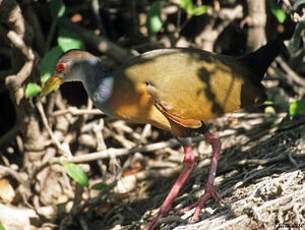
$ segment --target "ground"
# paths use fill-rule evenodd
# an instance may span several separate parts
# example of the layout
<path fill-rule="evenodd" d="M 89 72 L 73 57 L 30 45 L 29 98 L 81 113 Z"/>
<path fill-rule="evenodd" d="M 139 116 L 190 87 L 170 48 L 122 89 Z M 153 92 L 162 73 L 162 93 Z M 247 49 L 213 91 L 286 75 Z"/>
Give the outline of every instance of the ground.
<path fill-rule="evenodd" d="M 295 227 L 301 229 L 305 229 L 305 177 L 304 173 L 305 163 L 304 159 L 305 149 L 305 135 L 303 131 L 305 127 L 305 119 L 288 120 L 283 114 L 277 115 L 249 114 L 232 114 L 210 123 L 215 133 L 221 137 L 223 149 L 219 162 L 216 180 L 216 185 L 223 199 L 220 205 L 211 200 L 206 205 L 202 211 L 199 223 L 192 223 L 191 216 L 194 209 L 181 216 L 172 211 L 169 216 L 163 219 L 160 229 L 267 229 Z M 174 181 L 181 166 L 182 153 L 179 160 L 162 157 L 160 167 L 157 160 L 149 170 L 154 179 L 147 190 L 149 194 L 138 200 L 136 192 L 122 203 L 113 205 L 121 207 L 115 210 L 115 215 L 121 216 L 123 220 L 120 224 L 108 229 L 141 229 L 146 225 L 149 217 L 156 214 L 157 209 L 160 205 Z M 210 159 L 211 149 L 203 140 L 196 147 L 198 165 L 191 175 L 175 203 L 174 207 L 178 209 L 195 201 L 203 194 Z M 172 170 L 163 167 L 166 163 Z M 163 175 L 171 175 L 169 180 Z M 141 182 L 141 176 L 136 177 Z M 142 185 L 143 181 L 137 185 Z"/>

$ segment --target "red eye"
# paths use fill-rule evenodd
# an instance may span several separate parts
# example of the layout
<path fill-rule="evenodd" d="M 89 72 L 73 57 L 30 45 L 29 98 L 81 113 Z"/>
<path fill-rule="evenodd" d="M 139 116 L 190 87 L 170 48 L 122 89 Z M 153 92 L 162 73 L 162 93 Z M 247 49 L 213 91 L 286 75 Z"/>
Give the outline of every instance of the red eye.
<path fill-rule="evenodd" d="M 56 66 L 56 70 L 60 72 L 62 72 L 66 70 L 66 63 L 58 63 Z"/>

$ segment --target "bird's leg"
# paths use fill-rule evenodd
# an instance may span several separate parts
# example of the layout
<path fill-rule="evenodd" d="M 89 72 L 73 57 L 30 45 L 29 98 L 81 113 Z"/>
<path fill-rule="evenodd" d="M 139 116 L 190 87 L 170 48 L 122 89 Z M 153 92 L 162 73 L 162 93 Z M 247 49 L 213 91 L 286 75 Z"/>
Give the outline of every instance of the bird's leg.
<path fill-rule="evenodd" d="M 207 183 L 205 188 L 205 192 L 202 198 L 194 204 L 183 209 L 182 212 L 184 212 L 193 208 L 196 207 L 195 211 L 193 215 L 193 220 L 198 220 L 199 215 L 201 210 L 203 206 L 209 198 L 213 198 L 216 202 L 221 200 L 221 198 L 214 186 L 214 183 L 217 166 L 218 159 L 221 147 L 221 143 L 218 137 L 207 131 L 204 134 L 204 135 L 208 143 L 212 144 L 213 153 L 210 168 L 208 174 L 208 178 Z"/>
<path fill-rule="evenodd" d="M 158 215 L 154 218 L 153 219 L 150 224 L 145 230 L 153 230 L 156 226 L 161 217 L 165 216 L 167 214 L 171 207 L 173 202 L 177 196 L 181 188 L 191 172 L 194 167 L 195 163 L 195 157 L 193 153 L 192 146 L 192 142 L 191 138 L 178 138 L 181 143 L 184 149 L 184 156 L 183 167 L 181 172 L 178 178 L 171 189 L 161 207 L 160 208 Z"/>

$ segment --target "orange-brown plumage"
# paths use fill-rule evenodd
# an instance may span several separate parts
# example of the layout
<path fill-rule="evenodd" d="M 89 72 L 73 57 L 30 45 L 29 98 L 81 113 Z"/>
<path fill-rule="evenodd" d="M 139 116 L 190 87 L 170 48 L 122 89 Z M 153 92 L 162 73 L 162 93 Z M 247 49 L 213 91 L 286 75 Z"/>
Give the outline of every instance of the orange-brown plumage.
<path fill-rule="evenodd" d="M 263 86 L 250 80 L 255 78 L 254 74 L 250 72 L 244 67 L 239 65 L 237 58 L 212 54 L 207 52 L 190 49 L 164 49 L 150 52 L 137 58 L 132 60 L 115 73 L 115 79 L 113 91 L 109 101 L 109 105 L 114 116 L 136 123 L 151 123 L 156 126 L 173 132 L 169 119 L 186 128 L 199 128 L 202 122 L 219 116 L 224 113 L 233 112 L 243 107 L 251 105 L 261 101 L 264 97 Z M 176 136 L 180 133 L 174 133 Z"/>
<path fill-rule="evenodd" d="M 277 40 L 248 55 L 241 57 L 226 56 L 193 49 L 186 49 L 176 48 L 151 51 L 134 58 L 121 67 L 114 73 L 107 73 L 99 59 L 87 52 L 74 50 L 66 52 L 58 61 L 58 66 L 42 91 L 40 96 L 45 96 L 64 81 L 82 81 L 89 96 L 97 107 L 108 114 L 127 121 L 137 123 L 149 123 L 159 128 L 169 131 L 178 137 L 184 149 L 184 158 L 182 171 L 162 205 L 158 214 L 152 221 L 147 230 L 154 229 L 159 219 L 168 213 L 176 196 L 195 165 L 195 159 L 192 149 L 191 131 L 205 125 L 204 121 L 218 117 L 225 113 L 233 112 L 241 108 L 262 102 L 265 98 L 264 89 L 260 82 L 266 70 L 273 60 L 284 46 L 281 41 Z M 214 186 L 214 179 L 216 171 L 218 158 L 221 146 L 220 140 L 206 129 L 202 129 L 207 142 L 212 145 L 213 155 L 205 191 L 203 197 L 191 207 L 196 207 L 194 218 L 198 218 L 201 208 L 210 197 L 218 201 L 220 197 Z"/>

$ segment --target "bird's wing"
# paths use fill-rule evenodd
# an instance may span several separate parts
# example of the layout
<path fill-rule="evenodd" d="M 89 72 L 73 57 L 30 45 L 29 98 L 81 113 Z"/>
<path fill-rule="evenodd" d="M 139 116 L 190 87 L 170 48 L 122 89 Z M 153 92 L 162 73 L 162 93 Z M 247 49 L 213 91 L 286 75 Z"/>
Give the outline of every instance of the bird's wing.
<path fill-rule="evenodd" d="M 156 108 L 164 114 L 168 118 L 184 127 L 193 128 L 199 128 L 204 121 L 218 117 L 223 113 L 236 111 L 241 107 L 252 104 L 257 94 L 258 88 L 246 77 L 249 73 L 236 63 L 235 59 L 231 57 L 225 57 L 201 51 L 189 49 L 169 49 L 171 50 L 154 51 L 144 55 L 130 63 L 123 68 L 120 76 L 123 81 L 130 82 L 129 90 L 136 88 L 141 88 L 146 85 L 146 90 L 153 100 Z"/>
<path fill-rule="evenodd" d="M 188 119 L 176 116 L 177 115 L 172 114 L 164 108 L 161 104 L 155 103 L 155 105 L 165 116 L 173 121 L 178 124 L 184 127 L 189 128 L 198 128 L 202 126 L 202 122 L 200 120 L 192 119 Z"/>
<path fill-rule="evenodd" d="M 147 91 L 154 101 L 156 107 L 168 118 L 184 127 L 193 128 L 198 128 L 202 125 L 202 121 L 208 120 L 217 117 L 225 112 L 232 111 L 239 108 L 240 92 L 240 88 L 242 83 L 240 78 L 234 76 L 232 69 L 221 62 L 213 56 L 203 57 L 197 54 L 182 53 L 180 54 L 155 57 L 155 65 L 158 69 L 152 67 L 150 72 L 146 71 L 145 75 L 149 76 L 146 82 Z"/>

